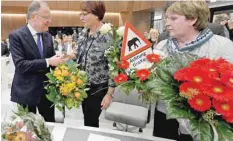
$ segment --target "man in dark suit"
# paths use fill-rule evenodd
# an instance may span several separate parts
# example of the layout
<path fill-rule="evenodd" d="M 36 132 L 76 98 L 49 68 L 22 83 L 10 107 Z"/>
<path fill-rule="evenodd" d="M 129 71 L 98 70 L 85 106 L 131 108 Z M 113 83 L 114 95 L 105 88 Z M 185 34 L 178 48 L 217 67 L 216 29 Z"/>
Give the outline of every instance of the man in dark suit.
<path fill-rule="evenodd" d="M 7 44 L 2 41 L 1 44 L 1 56 L 9 56 L 9 48 L 8 50 Z"/>
<path fill-rule="evenodd" d="M 47 79 L 45 75 L 48 71 L 49 73 L 50 66 L 55 66 L 63 61 L 62 57 L 56 56 L 53 46 L 52 37 L 48 32 L 48 27 L 51 22 L 50 10 L 47 3 L 38 1 L 33 1 L 28 8 L 27 18 L 28 24 L 16 30 L 9 35 L 10 45 L 13 61 L 15 65 L 15 72 L 11 92 L 11 101 L 15 102 L 22 105 L 28 108 L 30 112 L 36 113 L 36 109 L 37 107 L 39 112 L 45 119 L 45 121 L 53 122 L 55 121 L 54 114 L 54 107 L 51 107 L 52 103 L 45 97 L 46 91 L 44 88 L 44 83 Z"/>
<path fill-rule="evenodd" d="M 209 22 L 208 27 L 214 34 L 219 35 L 225 37 L 226 37 L 225 31 L 223 26 L 219 24 L 210 23 Z M 162 33 L 161 33 L 158 38 L 158 42 L 159 42 L 168 38 L 169 36 L 168 32 L 166 31 Z"/>

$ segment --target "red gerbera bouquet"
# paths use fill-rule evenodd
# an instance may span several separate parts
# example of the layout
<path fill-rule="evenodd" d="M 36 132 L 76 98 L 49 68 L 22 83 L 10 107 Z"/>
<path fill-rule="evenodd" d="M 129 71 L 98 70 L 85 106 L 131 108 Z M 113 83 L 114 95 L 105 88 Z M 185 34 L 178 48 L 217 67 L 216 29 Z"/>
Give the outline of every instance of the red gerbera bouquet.
<path fill-rule="evenodd" d="M 215 110 L 216 115 L 219 115 L 229 123 L 233 123 L 233 65 L 221 58 L 214 60 L 209 59 L 205 58 L 202 58 L 192 62 L 188 67 L 178 70 L 174 75 L 175 79 L 181 82 L 179 89 L 181 96 L 186 98 L 189 105 L 193 109 L 198 112 L 205 112 L 209 110 Z"/>
<path fill-rule="evenodd" d="M 197 56 L 189 54 L 174 54 L 164 59 L 157 65 L 154 79 L 147 84 L 147 88 L 150 88 L 166 106 L 166 113 L 167 119 L 177 119 L 182 127 L 192 136 L 194 141 L 231 141 L 233 138 L 233 64 L 232 64 L 221 58 L 214 60 L 206 58 L 198 58 Z"/>
<path fill-rule="evenodd" d="M 110 73 L 110 77 L 112 78 L 117 86 L 120 86 L 122 90 L 128 94 L 134 90 L 132 89 L 136 89 L 141 92 L 142 99 L 146 102 L 152 103 L 155 102 L 155 95 L 146 87 L 146 83 L 153 79 L 153 76 L 152 69 L 146 69 L 149 67 L 146 67 L 142 69 L 131 69 L 130 67 L 130 63 L 126 60 L 120 58 L 121 48 L 120 44 L 121 44 L 123 38 L 122 35 L 124 34 L 119 34 L 117 33 L 119 32 L 114 29 L 113 30 L 113 42 L 111 47 L 107 50 L 106 49 L 105 55 L 108 59 Z M 158 51 L 156 54 L 147 54 L 146 56 L 146 60 L 151 63 L 156 64 L 160 61 L 160 56 Z M 121 26 L 118 30 L 122 28 Z"/>

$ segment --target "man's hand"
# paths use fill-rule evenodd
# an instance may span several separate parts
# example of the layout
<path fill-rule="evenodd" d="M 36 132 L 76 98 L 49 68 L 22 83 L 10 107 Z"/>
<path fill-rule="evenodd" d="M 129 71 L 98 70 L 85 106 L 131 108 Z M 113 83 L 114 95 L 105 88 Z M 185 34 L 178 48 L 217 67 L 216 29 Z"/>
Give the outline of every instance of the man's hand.
<path fill-rule="evenodd" d="M 69 52 L 71 53 L 67 53 L 67 54 L 62 56 L 62 59 L 65 61 L 67 61 L 71 59 L 75 59 L 76 57 L 75 53 L 73 52 Z"/>
<path fill-rule="evenodd" d="M 62 58 L 61 56 L 55 55 L 54 56 L 48 59 L 49 65 L 54 66 L 56 66 L 61 63 L 65 62 Z"/>

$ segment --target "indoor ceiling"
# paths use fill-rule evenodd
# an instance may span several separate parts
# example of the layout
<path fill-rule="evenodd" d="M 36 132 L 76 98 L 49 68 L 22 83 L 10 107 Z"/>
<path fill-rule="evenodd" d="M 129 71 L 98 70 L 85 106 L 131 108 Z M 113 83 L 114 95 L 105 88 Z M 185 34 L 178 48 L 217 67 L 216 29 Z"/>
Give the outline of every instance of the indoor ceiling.
<path fill-rule="evenodd" d="M 109 12 L 120 12 L 133 11 L 150 10 L 159 8 L 160 9 L 167 5 L 165 4 L 168 2 L 160 1 L 104 1 L 106 6 L 106 11 Z M 1 3 L 2 13 L 16 13 L 21 14 L 19 13 L 25 14 L 28 6 L 31 1 L 19 1 L 2 0 Z M 80 5 L 81 1 L 77 1 L 71 0 L 65 1 L 56 0 L 52 1 L 48 1 L 48 3 L 50 7 L 51 10 L 56 10 L 75 11 L 79 11 L 80 9 Z"/>

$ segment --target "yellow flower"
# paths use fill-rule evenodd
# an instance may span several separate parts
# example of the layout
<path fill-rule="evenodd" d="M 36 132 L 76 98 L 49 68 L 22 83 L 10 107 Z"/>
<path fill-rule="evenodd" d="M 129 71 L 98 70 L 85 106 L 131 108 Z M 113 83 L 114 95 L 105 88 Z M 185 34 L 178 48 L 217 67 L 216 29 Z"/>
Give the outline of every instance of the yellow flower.
<path fill-rule="evenodd" d="M 78 100 L 79 99 L 81 95 L 78 91 L 77 93 L 76 91 L 75 96 Z"/>
<path fill-rule="evenodd" d="M 62 76 L 56 76 L 57 79 L 61 81 L 64 81 L 64 77 Z"/>
<path fill-rule="evenodd" d="M 62 69 L 61 75 L 64 76 L 69 76 L 70 74 L 68 70 L 64 69 Z"/>
<path fill-rule="evenodd" d="M 12 141 L 14 137 L 13 134 L 9 133 L 8 132 L 5 136 L 5 139 L 11 141 Z"/>
<path fill-rule="evenodd" d="M 76 82 L 78 86 L 81 85 L 83 85 L 83 81 L 82 80 L 78 78 Z"/>
<path fill-rule="evenodd" d="M 62 71 L 56 68 L 53 75 L 56 77 L 61 75 L 62 72 L 60 72 Z"/>
<path fill-rule="evenodd" d="M 77 78 L 75 75 L 72 75 L 70 78 L 72 82 L 75 82 Z"/>
<path fill-rule="evenodd" d="M 28 137 L 26 133 L 25 132 L 21 132 L 21 131 L 17 133 L 15 138 L 14 141 L 28 141 Z"/>
<path fill-rule="evenodd" d="M 65 88 L 63 84 L 60 88 L 60 92 L 63 96 L 67 96 L 69 94 L 69 90 L 66 86 Z"/>
<path fill-rule="evenodd" d="M 64 87 L 68 87 L 68 88 L 70 91 L 74 89 L 75 88 L 75 84 L 76 83 L 72 82 L 65 85 L 67 86 Z"/>
<path fill-rule="evenodd" d="M 64 65 L 62 65 L 59 67 L 63 70 L 68 70 L 68 67 Z"/>

